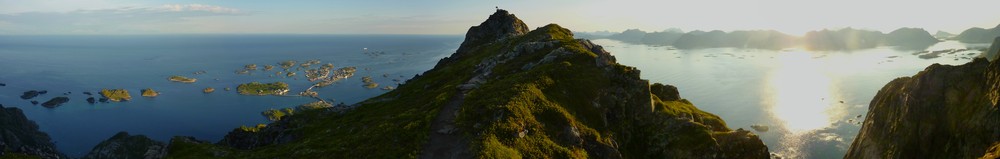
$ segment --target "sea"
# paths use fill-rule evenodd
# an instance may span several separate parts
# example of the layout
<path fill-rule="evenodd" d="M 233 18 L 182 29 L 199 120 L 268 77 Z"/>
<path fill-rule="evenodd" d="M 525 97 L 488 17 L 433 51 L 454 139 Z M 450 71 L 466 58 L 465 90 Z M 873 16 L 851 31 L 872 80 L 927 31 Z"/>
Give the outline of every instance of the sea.
<path fill-rule="evenodd" d="M 276 74 L 280 69 L 278 62 L 294 60 L 300 63 L 310 60 L 320 60 L 321 64 L 333 64 L 335 68 L 356 67 L 355 77 L 342 80 L 330 86 L 314 89 L 322 99 L 339 103 L 352 104 L 388 91 L 380 89 L 404 81 L 433 67 L 437 61 L 452 54 L 464 38 L 458 35 L 59 35 L 1 36 L 0 39 L 0 81 L 7 85 L 0 88 L 0 105 L 22 108 L 27 117 L 37 123 L 42 131 L 50 135 L 59 150 L 72 157 L 82 157 L 100 142 L 121 131 L 148 136 L 155 140 L 166 142 L 173 136 L 192 136 L 200 140 L 215 142 L 221 140 L 227 132 L 244 125 L 251 126 L 270 122 L 260 113 L 265 110 L 293 107 L 318 100 L 306 97 L 248 96 L 236 94 L 236 88 L 239 84 L 251 82 L 284 82 L 290 85 L 290 96 L 307 89 L 311 84 L 300 70 L 295 77 Z M 132 101 L 90 104 L 85 99 L 92 96 L 83 94 L 90 91 L 98 99 L 100 89 L 126 89 L 131 93 Z M 52 109 L 30 104 L 31 100 L 42 102 L 61 96 L 71 98 L 69 102 Z M 199 79 L 194 84 L 179 83 L 166 80 L 174 74 Z M 30 90 L 44 90 L 49 93 L 28 100 L 20 99 L 22 93 Z M 379 88 L 369 89 L 364 87 L 360 77 L 370 76 L 379 84 Z M 160 95 L 152 98 L 140 96 L 140 90 L 147 88 L 159 91 Z M 248 74 L 237 74 L 246 64 L 257 64 L 259 69 Z M 262 71 L 264 65 L 276 65 L 272 71 Z M 207 86 L 216 89 L 213 93 L 202 93 Z M 194 74 L 201 71 L 205 74 Z"/>
<path fill-rule="evenodd" d="M 432 68 L 437 61 L 454 53 L 464 38 L 459 35 L 22 35 L 0 35 L 0 82 L 8 85 L 0 88 L 0 105 L 22 108 L 26 115 L 52 137 L 59 150 L 73 157 L 83 156 L 95 145 L 121 131 L 143 135 L 165 142 L 174 136 L 192 136 L 200 140 L 218 142 L 228 132 L 240 126 L 251 126 L 270 122 L 260 113 L 266 110 L 292 107 L 317 100 L 309 97 L 260 96 L 240 96 L 235 90 L 237 85 L 250 82 L 287 82 L 290 86 L 290 95 L 300 92 L 312 85 L 301 70 L 293 77 L 276 74 L 281 68 L 268 71 L 261 70 L 265 64 L 277 66 L 281 61 L 294 60 L 300 63 L 312 60 L 333 64 L 335 68 L 357 67 L 355 76 L 326 87 L 315 88 L 322 100 L 351 104 L 388 92 L 379 88 L 395 85 Z M 842 158 L 859 130 L 870 101 L 882 86 L 893 79 L 913 75 L 934 63 L 956 65 L 968 62 L 980 53 L 977 49 L 986 48 L 989 44 L 969 44 L 947 41 L 921 49 L 884 47 L 860 50 L 830 51 L 810 51 L 802 49 L 768 50 L 733 48 L 717 48 L 680 50 L 665 46 L 636 45 L 608 39 L 593 40 L 615 55 L 619 63 L 640 68 L 642 77 L 654 82 L 677 86 L 682 96 L 702 110 L 719 115 L 731 129 L 747 129 L 758 134 L 774 155 L 786 158 Z M 85 99 L 98 96 L 100 89 L 127 89 L 133 97 L 131 101 L 89 104 Z M 56 97 L 69 97 L 70 101 L 54 109 L 31 104 L 31 100 L 43 102 Z M 167 81 L 173 74 L 196 78 L 197 82 L 188 84 Z M 966 51 L 950 51 L 931 58 L 920 51 L 974 48 Z M 18 97 L 28 90 L 44 90 L 49 92 L 29 100 Z M 374 89 L 364 88 L 360 77 L 372 77 L 380 86 Z M 140 97 L 140 90 L 147 88 L 160 92 L 159 97 Z M 236 73 L 248 64 L 255 64 L 260 68 L 247 74 Z M 216 89 L 214 93 L 202 93 L 208 86 Z M 767 127 L 766 131 L 752 129 L 751 125 Z"/>

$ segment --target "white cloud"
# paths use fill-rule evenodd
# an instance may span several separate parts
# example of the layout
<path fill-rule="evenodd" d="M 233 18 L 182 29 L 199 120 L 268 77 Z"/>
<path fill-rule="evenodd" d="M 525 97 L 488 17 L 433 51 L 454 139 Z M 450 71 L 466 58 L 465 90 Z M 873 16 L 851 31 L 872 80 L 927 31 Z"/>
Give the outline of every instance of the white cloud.
<path fill-rule="evenodd" d="M 0 14 L 0 20 L 6 23 L 0 26 L 0 34 L 63 34 L 68 33 L 72 34 L 81 33 L 89 34 L 120 33 L 153 33 L 176 32 L 173 27 L 192 18 L 205 17 L 249 15 L 247 13 L 237 9 L 218 6 L 198 4 L 172 4 L 152 7 L 123 7 L 104 9 L 85 9 L 63 12 L 26 12 L 7 14 Z M 202 25 L 212 25 L 208 23 Z"/>
<path fill-rule="evenodd" d="M 230 14 L 241 14 L 240 10 L 236 9 L 217 6 L 197 4 L 166 4 L 168 5 L 163 5 L 159 7 L 153 8 L 154 9 L 177 12 L 192 11 L 199 11 L 215 13 Z"/>

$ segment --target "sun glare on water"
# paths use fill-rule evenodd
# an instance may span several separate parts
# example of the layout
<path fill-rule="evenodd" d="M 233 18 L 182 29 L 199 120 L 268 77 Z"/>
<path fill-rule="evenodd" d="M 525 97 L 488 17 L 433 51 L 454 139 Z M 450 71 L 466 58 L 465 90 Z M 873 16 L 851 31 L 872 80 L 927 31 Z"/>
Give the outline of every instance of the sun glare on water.
<path fill-rule="evenodd" d="M 801 52 L 787 52 L 778 57 L 778 67 L 772 72 L 768 78 L 769 89 L 766 93 L 764 105 L 769 106 L 769 112 L 783 123 L 778 123 L 784 128 L 793 133 L 798 133 L 806 131 L 814 130 L 830 126 L 833 121 L 832 114 L 828 111 L 832 105 L 831 101 L 836 101 L 833 85 L 831 78 L 822 71 L 821 65 L 817 59 L 813 59 L 810 54 Z"/>
<path fill-rule="evenodd" d="M 823 66 L 826 58 L 817 58 L 812 54 L 798 51 L 780 53 L 776 58 L 775 69 L 766 76 L 767 87 L 764 91 L 764 106 L 774 119 L 776 123 L 772 123 L 777 130 L 789 131 L 779 141 L 783 148 L 774 151 L 788 157 L 806 157 L 803 148 L 809 137 L 823 129 L 830 127 L 840 118 L 844 116 L 844 111 L 838 109 L 837 104 L 842 101 L 833 78 L 828 74 L 831 70 Z"/>

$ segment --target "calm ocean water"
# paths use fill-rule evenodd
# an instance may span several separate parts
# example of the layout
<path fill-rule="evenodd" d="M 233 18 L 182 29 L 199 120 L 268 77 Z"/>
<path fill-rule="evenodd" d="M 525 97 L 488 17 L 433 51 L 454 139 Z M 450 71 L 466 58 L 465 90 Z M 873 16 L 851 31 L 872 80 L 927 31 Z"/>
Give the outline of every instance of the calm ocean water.
<path fill-rule="evenodd" d="M 234 72 L 247 64 L 256 64 L 262 69 L 265 64 L 275 65 L 279 61 L 294 60 L 301 62 L 314 59 L 340 67 L 354 66 L 359 69 L 354 77 L 331 86 L 316 89 L 322 98 L 350 104 L 381 94 L 384 90 L 363 88 L 360 77 L 371 76 L 382 86 L 395 86 L 394 78 L 403 81 L 432 67 L 440 59 L 453 53 L 462 40 L 461 36 L 381 35 L 159 35 L 137 36 L 0 36 L 0 83 L 6 83 L 7 87 L 0 87 L 0 104 L 23 109 L 28 117 L 38 123 L 41 129 L 52 137 L 60 150 L 71 156 L 82 156 L 98 143 L 120 131 L 146 135 L 161 141 L 168 141 L 171 136 L 190 136 L 209 141 L 218 141 L 229 131 L 242 125 L 254 125 L 268 122 L 259 112 L 272 108 L 292 107 L 316 100 L 304 97 L 240 96 L 234 91 L 223 91 L 227 87 L 235 88 L 238 84 L 255 81 L 266 82 L 282 81 L 290 84 L 291 95 L 310 87 L 301 70 L 295 78 L 268 77 L 279 70 L 257 71 L 249 75 L 238 75 Z M 103 88 L 120 88 L 129 90 L 134 99 L 129 102 L 88 104 L 83 91 L 97 92 Z M 27 90 L 47 90 L 48 94 L 31 99 L 41 102 L 60 96 L 70 97 L 70 102 L 54 109 L 32 105 L 29 100 L 23 100 L 18 97 Z M 194 84 L 173 83 L 165 79 L 172 75 L 182 75 L 200 79 Z M 149 87 L 160 92 L 160 96 L 153 98 L 140 97 L 139 90 Z M 207 87 L 217 88 L 215 93 L 205 94 L 200 91 Z M 364 48 L 371 52 L 385 52 L 377 56 L 365 55 Z M 208 73 L 199 75 L 191 74 L 203 70 Z"/>
<path fill-rule="evenodd" d="M 618 58 L 619 63 L 640 68 L 642 77 L 651 81 L 678 86 L 682 98 L 688 99 L 701 109 L 718 115 L 724 119 L 730 128 L 743 128 L 753 131 L 750 126 L 756 124 L 769 126 L 770 130 L 766 132 L 757 132 L 771 151 L 787 158 L 842 158 L 860 129 L 859 121 L 863 121 L 870 101 L 885 84 L 895 78 L 913 75 L 934 63 L 957 65 L 969 62 L 980 51 L 964 51 L 942 54 L 937 58 L 925 59 L 913 54 L 923 50 L 902 50 L 888 47 L 851 51 L 807 51 L 791 49 L 782 51 L 724 48 L 685 50 L 675 50 L 664 47 L 633 45 L 611 40 L 594 40 Z M 930 47 L 925 50 L 938 50 L 988 47 L 988 44 L 965 44 L 947 40 Z"/>

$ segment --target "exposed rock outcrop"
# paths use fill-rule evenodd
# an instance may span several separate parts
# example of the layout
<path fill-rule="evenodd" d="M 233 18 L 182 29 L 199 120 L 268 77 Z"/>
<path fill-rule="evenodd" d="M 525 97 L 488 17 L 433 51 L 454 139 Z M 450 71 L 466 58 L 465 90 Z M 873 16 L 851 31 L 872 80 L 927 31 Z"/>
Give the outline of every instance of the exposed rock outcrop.
<path fill-rule="evenodd" d="M 110 138 L 96 145 L 83 159 L 156 159 L 163 158 L 167 151 L 166 148 L 166 144 L 158 141 L 153 140 L 143 135 L 130 135 L 126 132 L 119 132 Z"/>
<path fill-rule="evenodd" d="M 996 142 L 1000 141 L 1000 111 L 997 106 L 1000 101 L 1000 62 L 990 62 L 980 57 L 967 64 L 956 66 L 934 64 L 914 76 L 895 79 L 882 88 L 870 103 L 868 114 L 858 135 L 851 146 L 845 158 L 974 158 L 983 156 L 985 151 Z"/>
<path fill-rule="evenodd" d="M 504 10 L 499 9 L 485 21 L 479 25 L 471 27 L 467 32 L 465 39 L 461 46 L 466 48 L 470 45 L 477 45 L 491 42 L 525 34 L 529 31 L 528 26 L 515 16 Z"/>
<path fill-rule="evenodd" d="M 57 151 L 49 136 L 45 133 L 38 130 L 38 126 L 34 121 L 28 120 L 20 109 L 12 107 L 4 107 L 0 104 L 0 152 L 7 153 L 21 154 L 43 158 L 67 158 Z"/>
<path fill-rule="evenodd" d="M 459 58 L 462 56 L 472 48 L 484 44 L 508 38 L 525 34 L 529 31 L 528 26 L 522 21 L 512 14 L 505 10 L 498 9 L 494 14 L 490 15 L 488 19 L 479 25 L 471 27 L 467 32 L 464 41 L 456 51 L 456 53 L 451 56 L 439 61 L 438 65 L 455 60 L 448 60 Z"/>
<path fill-rule="evenodd" d="M 650 89 L 651 93 L 657 97 L 662 100 L 673 101 L 679 100 L 681 99 L 679 93 L 679 92 L 675 86 L 669 85 L 665 85 L 658 83 L 656 83 L 652 85 L 651 84 Z"/>

